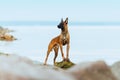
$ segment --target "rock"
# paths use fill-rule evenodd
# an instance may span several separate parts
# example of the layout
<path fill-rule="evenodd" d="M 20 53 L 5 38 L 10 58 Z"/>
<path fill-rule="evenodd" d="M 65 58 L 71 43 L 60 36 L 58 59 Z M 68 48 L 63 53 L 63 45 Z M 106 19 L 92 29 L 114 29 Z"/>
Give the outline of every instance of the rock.
<path fill-rule="evenodd" d="M 6 34 L 4 33 L 15 32 L 12 30 L 7 29 L 9 28 L 3 28 L 1 25 L 0 27 L 0 34 Z"/>
<path fill-rule="evenodd" d="M 111 69 L 114 74 L 117 78 L 117 80 L 120 80 L 120 62 L 118 62 L 114 63 L 111 67 Z"/>
<path fill-rule="evenodd" d="M 67 69 L 75 65 L 73 62 L 69 61 L 60 61 L 62 62 L 57 62 L 56 61 L 55 66 L 59 67 L 63 69 Z"/>
<path fill-rule="evenodd" d="M 0 26 L 0 40 L 5 41 L 11 41 L 16 40 L 16 38 L 10 34 L 7 33 L 12 32 L 14 31 L 12 30 L 7 29 L 9 28 L 4 28 Z"/>
<path fill-rule="evenodd" d="M 25 57 L 21 57 L 17 55 L 13 54 L 5 54 L 0 52 L 0 80 L 117 80 L 113 74 L 112 73 L 109 66 L 107 66 L 105 62 L 101 61 L 93 62 L 84 63 L 75 65 L 71 68 L 64 70 L 60 68 L 50 65 L 42 65 L 44 64 L 37 61 L 33 61 Z M 117 74 L 119 74 L 119 63 L 117 63 L 118 68 L 114 67 L 117 65 L 113 65 L 112 68 L 112 70 L 116 69 L 115 72 L 118 70 Z M 65 62 L 66 64 L 65 60 L 63 63 Z"/>
<path fill-rule="evenodd" d="M 101 61 L 96 61 L 98 62 L 92 62 L 84 63 L 77 65 L 76 65 L 69 69 L 68 70 L 67 72 L 72 74 L 70 75 L 72 75 L 78 80 L 116 80 L 115 76 L 113 75 L 109 67 L 110 66 L 107 66 L 105 62 Z"/>
<path fill-rule="evenodd" d="M 54 68 L 51 66 L 45 66 L 41 64 L 39 64 L 25 57 L 21 57 L 13 54 L 8 54 L 10 55 L 2 54 L 1 52 L 0 59 L 0 80 L 75 80 L 74 78 L 67 74 L 62 70 L 56 67 Z"/>
<path fill-rule="evenodd" d="M 4 34 L 6 35 L 2 35 L 0 38 L 0 40 L 9 41 L 17 40 L 17 39 L 13 37 L 13 36 L 9 34 Z"/>

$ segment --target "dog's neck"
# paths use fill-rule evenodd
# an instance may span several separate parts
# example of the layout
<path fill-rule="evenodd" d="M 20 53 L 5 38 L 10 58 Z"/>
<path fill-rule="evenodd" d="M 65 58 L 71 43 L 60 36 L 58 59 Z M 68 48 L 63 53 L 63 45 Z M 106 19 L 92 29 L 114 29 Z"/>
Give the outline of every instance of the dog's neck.
<path fill-rule="evenodd" d="M 61 34 L 63 34 L 63 35 L 68 33 L 68 26 L 67 26 L 63 29 L 65 30 L 61 30 Z"/>
<path fill-rule="evenodd" d="M 61 30 L 61 35 L 63 40 L 66 40 L 66 38 L 69 32 L 68 31 L 68 27 L 67 27 L 63 30 Z"/>

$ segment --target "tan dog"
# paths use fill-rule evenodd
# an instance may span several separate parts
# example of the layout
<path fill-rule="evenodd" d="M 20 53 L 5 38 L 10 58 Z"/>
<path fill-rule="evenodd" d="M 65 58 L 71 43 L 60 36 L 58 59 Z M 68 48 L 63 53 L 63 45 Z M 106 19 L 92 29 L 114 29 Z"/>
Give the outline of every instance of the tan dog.
<path fill-rule="evenodd" d="M 63 60 L 69 61 L 69 57 L 68 59 L 69 55 L 69 51 L 70 43 L 70 36 L 68 30 L 68 19 L 67 17 L 65 21 L 63 21 L 63 18 L 60 23 L 57 27 L 60 29 L 61 29 L 61 34 L 58 36 L 52 39 L 48 46 L 47 56 L 46 56 L 44 64 L 46 65 L 47 61 L 49 55 L 52 50 L 53 49 L 55 53 L 54 62 L 55 65 L 55 61 L 58 55 L 58 50 L 60 46 L 60 48 Z M 66 57 L 67 58 L 64 57 L 63 48 L 61 48 L 65 45 L 67 45 L 66 52 L 67 52 Z"/>

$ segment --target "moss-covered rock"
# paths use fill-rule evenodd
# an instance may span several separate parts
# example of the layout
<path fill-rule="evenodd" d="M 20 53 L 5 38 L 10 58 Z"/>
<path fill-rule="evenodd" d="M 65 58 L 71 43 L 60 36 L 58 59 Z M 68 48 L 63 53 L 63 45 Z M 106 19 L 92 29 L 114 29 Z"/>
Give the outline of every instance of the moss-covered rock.
<path fill-rule="evenodd" d="M 64 61 L 64 60 L 60 62 L 56 62 L 55 65 L 55 66 L 59 67 L 63 69 L 67 69 L 73 66 L 74 65 L 76 65 L 72 62 L 70 61 Z"/>

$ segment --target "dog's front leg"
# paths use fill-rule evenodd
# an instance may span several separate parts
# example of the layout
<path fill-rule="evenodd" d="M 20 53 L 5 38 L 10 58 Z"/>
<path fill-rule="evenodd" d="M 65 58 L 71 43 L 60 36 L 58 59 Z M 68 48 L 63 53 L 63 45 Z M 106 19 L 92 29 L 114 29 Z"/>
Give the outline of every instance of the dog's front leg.
<path fill-rule="evenodd" d="M 69 61 L 69 52 L 70 44 L 68 42 L 66 49 L 66 60 Z"/>
<path fill-rule="evenodd" d="M 62 44 L 60 44 L 60 48 L 63 60 L 65 60 L 65 59 L 63 51 Z"/>

